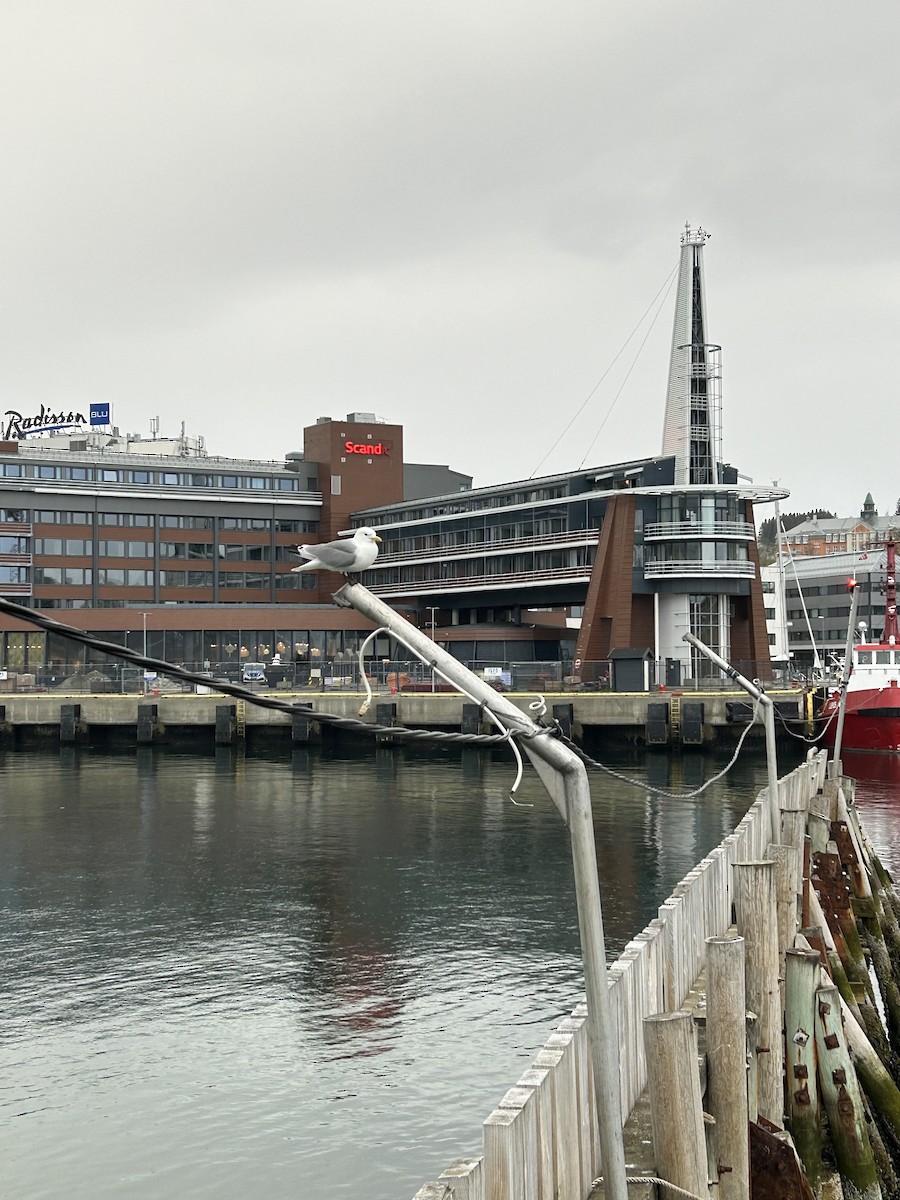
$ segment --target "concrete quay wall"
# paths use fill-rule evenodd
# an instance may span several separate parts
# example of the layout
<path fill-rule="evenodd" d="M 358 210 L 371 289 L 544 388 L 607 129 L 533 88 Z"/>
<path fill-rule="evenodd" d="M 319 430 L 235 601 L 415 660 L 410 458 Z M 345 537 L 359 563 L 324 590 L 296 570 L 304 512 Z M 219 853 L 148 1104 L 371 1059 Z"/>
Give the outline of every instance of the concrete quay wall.
<path fill-rule="evenodd" d="M 220 693 L 197 694 L 164 692 L 160 695 L 18 694 L 0 696 L 0 737 L 8 743 L 57 736 L 62 740 L 86 740 L 92 731 L 116 733 L 124 741 L 132 729 L 138 741 L 166 741 L 167 731 L 207 731 L 222 742 L 265 733 L 310 741 L 309 732 L 299 734 L 294 712 L 270 709 Z M 744 692 L 717 691 L 702 693 L 570 693 L 544 696 L 548 718 L 559 719 L 565 731 L 578 738 L 590 730 L 604 730 L 652 745 L 701 745 L 740 734 L 753 710 Z M 472 707 L 465 697 L 444 693 L 392 694 L 374 696 L 364 720 L 374 724 L 390 723 L 420 728 L 471 729 Z M 364 697 L 362 693 L 279 692 L 266 694 L 294 708 L 302 706 L 357 720 Z M 781 714 L 798 728 L 811 714 L 810 696 L 800 691 L 771 692 Z M 534 694 L 509 694 L 508 699 L 533 716 Z M 223 708 L 234 710 L 231 736 L 223 731 Z M 496 731 L 490 722 L 481 722 L 484 733 Z M 312 731 L 318 732 L 314 716 L 310 713 Z"/>

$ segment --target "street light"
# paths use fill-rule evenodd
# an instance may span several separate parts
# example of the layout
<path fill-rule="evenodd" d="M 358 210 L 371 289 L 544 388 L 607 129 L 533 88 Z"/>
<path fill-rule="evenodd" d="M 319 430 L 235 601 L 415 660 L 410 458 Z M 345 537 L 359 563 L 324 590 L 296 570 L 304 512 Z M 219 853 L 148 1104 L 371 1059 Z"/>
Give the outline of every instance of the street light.
<path fill-rule="evenodd" d="M 436 606 L 426 606 L 427 611 L 429 611 L 431 615 L 430 624 L 432 642 L 435 642 L 435 614 L 438 609 Z M 436 692 L 435 674 L 434 669 L 432 669 L 432 693 Z"/>
<path fill-rule="evenodd" d="M 150 614 L 146 612 L 141 613 L 143 624 L 143 656 L 146 660 L 147 654 L 147 619 Z M 143 681 L 143 691 L 146 695 L 147 685 L 147 670 L 145 665 L 142 671 Z"/>

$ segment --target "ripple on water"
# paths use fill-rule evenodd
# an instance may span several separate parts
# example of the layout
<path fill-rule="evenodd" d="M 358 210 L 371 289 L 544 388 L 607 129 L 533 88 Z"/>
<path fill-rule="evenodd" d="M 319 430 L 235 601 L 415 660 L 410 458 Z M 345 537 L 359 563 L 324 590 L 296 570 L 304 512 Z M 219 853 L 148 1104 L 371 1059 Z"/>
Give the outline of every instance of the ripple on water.
<path fill-rule="evenodd" d="M 534 807 L 513 808 L 504 797 L 511 776 L 506 760 L 428 761 L 414 756 L 307 759 L 302 770 L 285 761 L 188 759 L 156 754 L 135 759 L 77 755 L 63 765 L 47 756 L 0 756 L 0 960 L 9 965 L 0 978 L 0 1150 L 9 1194 L 24 1197 L 205 1197 L 366 1195 L 376 1200 L 408 1196 L 454 1158 L 478 1151 L 482 1120 L 533 1057 L 554 1023 L 580 999 L 582 988 L 569 847 L 564 825 L 529 773 L 521 796 Z M 649 801 L 643 791 L 607 782 L 597 794 L 598 856 L 609 946 L 616 949 L 653 914 L 655 906 L 740 816 L 766 769 L 763 763 L 691 806 Z"/>

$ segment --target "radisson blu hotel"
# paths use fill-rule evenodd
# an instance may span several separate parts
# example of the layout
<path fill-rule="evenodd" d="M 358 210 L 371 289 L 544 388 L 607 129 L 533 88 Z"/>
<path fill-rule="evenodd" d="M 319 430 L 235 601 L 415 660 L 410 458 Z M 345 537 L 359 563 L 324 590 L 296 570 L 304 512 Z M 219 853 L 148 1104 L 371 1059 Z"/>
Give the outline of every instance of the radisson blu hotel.
<path fill-rule="evenodd" d="M 682 639 L 687 630 L 753 676 L 767 677 L 770 661 L 752 506 L 786 496 L 783 490 L 740 483 L 737 469 L 723 461 L 720 347 L 708 340 L 703 265 L 706 233 L 686 227 L 682 239 L 661 452 L 645 458 L 480 488 L 448 466 L 404 462 L 403 429 L 367 412 L 310 418 L 301 449 L 288 448 L 275 463 L 211 455 L 201 437 L 122 434 L 102 404 L 89 412 L 5 412 L 0 425 L 0 596 L 106 639 L 172 662 L 224 671 L 242 661 L 329 664 L 351 659 L 372 627 L 364 618 L 331 602 L 343 579 L 327 572 L 294 572 L 296 545 L 330 540 L 346 529 L 372 524 L 382 539 L 380 556 L 364 583 L 466 663 L 558 663 L 571 676 L 624 650 L 641 651 L 661 681 L 676 686 L 709 673 L 709 664 Z M 91 665 L 91 651 L 0 612 L 0 670 L 54 679 Z M 386 638 L 371 648 L 379 658 L 389 654 Z"/>

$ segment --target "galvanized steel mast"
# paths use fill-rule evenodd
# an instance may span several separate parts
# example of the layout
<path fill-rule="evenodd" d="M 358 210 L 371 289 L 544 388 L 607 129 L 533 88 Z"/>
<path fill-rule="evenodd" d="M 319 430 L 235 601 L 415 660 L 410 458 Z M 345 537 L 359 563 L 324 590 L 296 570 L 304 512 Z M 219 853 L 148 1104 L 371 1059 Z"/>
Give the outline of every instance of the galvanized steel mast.
<path fill-rule="evenodd" d="M 435 668 L 492 712 L 505 727 L 523 735 L 519 744 L 531 760 L 570 831 L 588 1014 L 587 1020 L 596 1093 L 605 1193 L 609 1200 L 628 1200 L 623 1141 L 617 1035 L 610 1000 L 590 792 L 585 766 L 579 757 L 521 710 L 360 584 L 348 582 L 333 597 L 340 606 L 352 607 L 397 636 L 429 666 Z"/>

